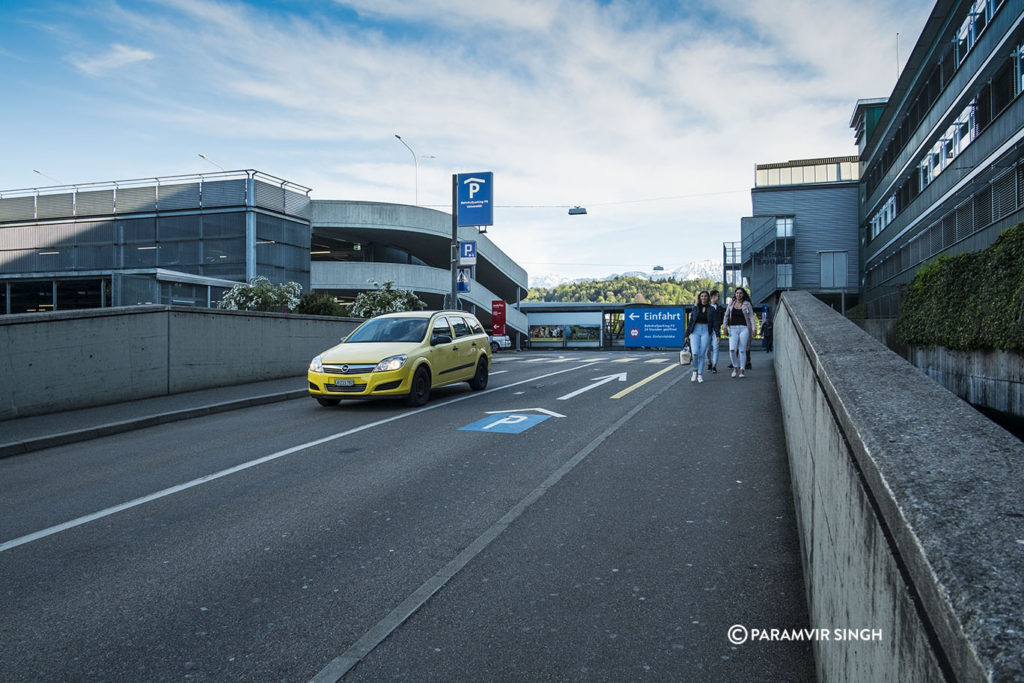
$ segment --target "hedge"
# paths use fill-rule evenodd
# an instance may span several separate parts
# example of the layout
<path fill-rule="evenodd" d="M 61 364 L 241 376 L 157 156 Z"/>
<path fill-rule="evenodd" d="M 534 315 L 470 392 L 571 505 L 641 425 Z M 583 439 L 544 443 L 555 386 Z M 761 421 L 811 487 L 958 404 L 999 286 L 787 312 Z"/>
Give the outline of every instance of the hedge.
<path fill-rule="evenodd" d="M 939 346 L 962 351 L 992 349 L 1024 353 L 1024 222 L 1005 230 L 993 245 L 982 251 L 941 258 L 920 269 L 909 286 L 895 328 L 897 339 L 906 344 L 924 346 Z"/>

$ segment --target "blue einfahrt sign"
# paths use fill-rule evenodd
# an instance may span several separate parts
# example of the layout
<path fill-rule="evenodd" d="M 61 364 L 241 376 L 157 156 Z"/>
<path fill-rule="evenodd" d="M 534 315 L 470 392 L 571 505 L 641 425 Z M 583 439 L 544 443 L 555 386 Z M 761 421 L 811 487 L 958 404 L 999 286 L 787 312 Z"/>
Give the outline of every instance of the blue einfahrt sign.
<path fill-rule="evenodd" d="M 625 347 L 682 347 L 686 321 L 685 311 L 684 307 L 664 308 L 648 308 L 626 308 L 624 324 Z"/>

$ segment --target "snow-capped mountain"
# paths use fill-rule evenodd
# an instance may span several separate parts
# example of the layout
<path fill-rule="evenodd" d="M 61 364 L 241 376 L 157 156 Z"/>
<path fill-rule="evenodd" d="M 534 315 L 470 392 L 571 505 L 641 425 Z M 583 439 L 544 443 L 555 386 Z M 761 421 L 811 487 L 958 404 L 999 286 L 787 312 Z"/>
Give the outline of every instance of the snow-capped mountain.
<path fill-rule="evenodd" d="M 696 261 L 674 268 L 667 267 L 663 270 L 653 271 L 631 271 L 613 274 L 599 278 L 574 278 L 557 274 L 529 275 L 529 284 L 531 288 L 541 288 L 550 289 L 561 284 L 612 279 L 618 277 L 627 277 L 631 276 L 657 280 L 674 278 L 680 280 L 687 280 L 701 278 L 709 278 L 716 281 L 721 280 L 723 273 L 723 264 L 721 260 L 708 259 L 710 260 Z"/>

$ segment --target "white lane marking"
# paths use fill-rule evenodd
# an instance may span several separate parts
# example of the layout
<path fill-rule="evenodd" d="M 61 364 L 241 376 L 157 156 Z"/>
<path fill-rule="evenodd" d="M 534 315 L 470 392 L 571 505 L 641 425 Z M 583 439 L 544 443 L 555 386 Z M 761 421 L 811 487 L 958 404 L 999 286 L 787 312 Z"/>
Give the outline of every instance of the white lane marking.
<path fill-rule="evenodd" d="M 286 449 L 248 462 L 143 496 L 139 498 L 20 537 L 0 543 L 0 553 L 115 514 L 204 484 L 245 470 L 346 436 L 455 403 L 556 375 L 583 369 L 593 364 L 588 364 L 549 373 L 536 377 L 451 399 L 360 426 Z"/>
<path fill-rule="evenodd" d="M 650 364 L 663 364 L 671 360 L 667 358 L 654 358 L 656 359 L 651 359 L 643 362 Z"/>
<path fill-rule="evenodd" d="M 558 398 L 559 401 L 567 400 L 598 387 L 606 383 L 617 380 L 621 382 L 627 381 L 627 372 L 621 373 L 595 378 L 593 383 L 589 385 Z"/>
<path fill-rule="evenodd" d="M 330 662 L 312 679 L 312 683 L 337 683 L 355 666 L 419 609 L 452 578 L 456 575 L 510 526 L 531 506 L 544 495 L 581 462 L 637 414 L 683 377 L 681 375 L 656 393 L 634 407 L 557 469 L 542 483 L 519 502 L 432 577 L 425 582 L 345 651 Z"/>
<path fill-rule="evenodd" d="M 501 374 L 506 373 L 509 371 L 507 370 L 503 370 L 499 371 L 496 371 L 488 373 L 492 376 Z"/>

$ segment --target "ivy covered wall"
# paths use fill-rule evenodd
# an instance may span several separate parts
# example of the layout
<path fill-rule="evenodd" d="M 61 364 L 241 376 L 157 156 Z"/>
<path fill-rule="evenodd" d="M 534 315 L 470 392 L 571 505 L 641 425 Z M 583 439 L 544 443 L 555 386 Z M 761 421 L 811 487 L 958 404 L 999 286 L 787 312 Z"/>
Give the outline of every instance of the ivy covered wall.
<path fill-rule="evenodd" d="M 1024 353 L 1024 222 L 1006 229 L 994 244 L 982 251 L 941 258 L 920 269 L 908 288 L 895 329 L 898 341 L 915 346 L 939 346 L 962 351 L 989 349 Z"/>

